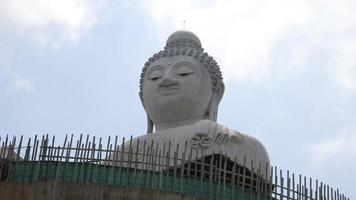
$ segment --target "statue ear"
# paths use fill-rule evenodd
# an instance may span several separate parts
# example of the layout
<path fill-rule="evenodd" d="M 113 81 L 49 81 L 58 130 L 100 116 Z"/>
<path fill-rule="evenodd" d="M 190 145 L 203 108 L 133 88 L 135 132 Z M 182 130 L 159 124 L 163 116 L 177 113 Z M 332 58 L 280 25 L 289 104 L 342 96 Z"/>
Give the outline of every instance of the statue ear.
<path fill-rule="evenodd" d="M 212 98 L 210 102 L 209 110 L 209 114 L 208 118 L 212 121 L 216 122 L 217 121 L 218 109 L 219 104 L 222 98 L 224 93 L 224 89 L 225 89 L 223 84 L 216 87 L 216 91 L 213 92 L 213 94 Z"/>

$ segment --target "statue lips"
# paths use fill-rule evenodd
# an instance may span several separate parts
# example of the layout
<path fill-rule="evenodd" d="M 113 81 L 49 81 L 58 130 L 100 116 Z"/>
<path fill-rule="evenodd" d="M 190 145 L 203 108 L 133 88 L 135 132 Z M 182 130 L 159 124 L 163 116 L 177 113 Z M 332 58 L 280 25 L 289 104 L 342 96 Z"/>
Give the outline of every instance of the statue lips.
<path fill-rule="evenodd" d="M 177 93 L 180 88 L 178 85 L 171 85 L 169 86 L 161 86 L 158 88 L 158 92 L 162 95 L 164 96 L 169 95 L 176 93 Z"/>

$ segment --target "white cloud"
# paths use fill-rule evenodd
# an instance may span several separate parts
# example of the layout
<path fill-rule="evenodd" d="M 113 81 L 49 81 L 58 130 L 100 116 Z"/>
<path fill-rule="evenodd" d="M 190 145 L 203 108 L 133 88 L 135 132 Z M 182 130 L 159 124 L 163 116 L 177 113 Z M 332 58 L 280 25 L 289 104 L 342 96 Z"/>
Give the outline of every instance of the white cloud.
<path fill-rule="evenodd" d="M 23 91 L 27 93 L 31 93 L 33 91 L 34 87 L 32 81 L 29 80 L 18 74 L 15 78 L 14 84 L 15 88 L 21 91 Z"/>
<path fill-rule="evenodd" d="M 184 18 L 187 22 L 187 29 L 191 30 L 199 36 L 208 52 L 218 59 L 220 64 L 223 69 L 225 78 L 246 81 L 255 81 L 266 76 L 270 71 L 270 56 L 274 43 L 287 31 L 291 28 L 295 29 L 307 25 L 312 17 L 312 13 L 308 1 L 303 0 L 299 1 L 286 1 L 280 0 L 258 1 L 244 0 L 238 1 L 234 0 L 218 1 L 205 5 L 186 0 L 182 1 L 153 0 L 143 6 L 148 9 L 148 13 L 156 23 L 159 29 L 159 33 L 163 33 L 165 37 L 169 34 L 165 28 L 169 26 L 168 30 L 172 30 L 172 23 L 174 28 L 180 28 Z"/>
<path fill-rule="evenodd" d="M 352 161 L 356 159 L 356 128 L 346 127 L 339 132 L 336 136 L 325 140 L 315 144 L 311 145 L 310 150 L 311 160 L 314 165 L 321 165 L 327 162 L 338 160 L 339 162 L 346 161 Z"/>
<path fill-rule="evenodd" d="M 334 73 L 337 80 L 347 91 L 351 93 L 356 92 L 356 40 L 356 36 L 355 38 L 349 39 L 339 44 L 335 50 L 334 60 L 333 64 L 335 65 L 333 68 L 333 73 Z"/>
<path fill-rule="evenodd" d="M 28 93 L 33 91 L 34 85 L 30 77 L 26 77 L 22 71 L 26 67 L 22 60 L 23 52 L 31 48 L 39 48 L 59 49 L 64 43 L 71 42 L 76 42 L 98 22 L 105 13 L 103 12 L 108 4 L 109 0 L 103 0 L 99 1 L 93 0 L 60 0 L 56 1 L 42 0 L 0 0 L 0 38 L 1 36 L 0 45 L 0 76 L 8 79 L 10 87 Z"/>
<path fill-rule="evenodd" d="M 314 41 L 317 41 L 319 49 L 317 50 L 327 51 L 329 54 L 329 58 L 324 59 L 330 59 L 330 72 L 335 79 L 346 91 L 351 93 L 356 92 L 356 15 L 354 11 L 356 7 L 356 2 L 352 0 L 342 0 L 337 2 L 330 0 L 325 0 L 323 1 L 316 1 L 313 6 L 316 8 L 317 16 L 312 29 Z"/>
<path fill-rule="evenodd" d="M 186 25 L 187 29 L 193 31 L 199 36 L 208 52 L 218 59 L 224 73 L 224 77 L 228 79 L 249 82 L 264 80 L 277 70 L 287 73 L 293 73 L 296 68 L 306 67 L 306 63 L 312 60 L 314 55 L 321 51 L 329 53 L 325 58 L 330 64 L 326 70 L 330 68 L 334 78 L 345 88 L 356 91 L 355 58 L 354 41 L 356 41 L 356 14 L 354 10 L 356 6 L 356 2 L 352 0 L 343 0 L 339 1 L 325 0 L 312 1 L 304 0 L 295 1 L 275 0 L 260 1 L 256 0 L 236 0 L 214 1 L 194 1 L 184 0 L 180 1 L 153 0 L 149 1 L 142 1 L 142 9 L 147 11 L 148 15 L 152 18 L 159 37 L 166 38 L 172 30 L 181 28 L 183 19 L 187 21 Z M 282 55 L 290 59 L 288 63 L 277 67 L 272 59 L 273 49 L 281 45 L 286 52 Z M 292 45 L 287 39 L 296 37 Z"/>
<path fill-rule="evenodd" d="M 82 34 L 93 26 L 98 20 L 99 9 L 103 6 L 106 1 L 78 0 L 62 0 L 58 1 L 38 0 L 2 0 L 0 6 L 0 22 L 4 25 L 6 24 L 20 35 L 30 36 L 42 44 L 50 43 L 57 44 L 65 40 L 75 41 L 79 39 Z"/>

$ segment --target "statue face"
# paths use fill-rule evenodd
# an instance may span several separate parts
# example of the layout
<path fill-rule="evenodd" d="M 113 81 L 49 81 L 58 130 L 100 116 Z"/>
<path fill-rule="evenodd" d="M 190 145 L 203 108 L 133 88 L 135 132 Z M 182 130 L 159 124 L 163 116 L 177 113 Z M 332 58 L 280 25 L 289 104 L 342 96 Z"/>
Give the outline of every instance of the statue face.
<path fill-rule="evenodd" d="M 199 120 L 205 118 L 212 95 L 212 85 L 210 77 L 208 73 L 200 62 L 190 56 L 180 55 L 179 56 L 165 57 L 154 61 L 148 68 L 145 75 L 143 85 L 143 103 L 146 111 L 159 129 L 160 124 L 170 124 L 179 123 L 186 120 Z"/>

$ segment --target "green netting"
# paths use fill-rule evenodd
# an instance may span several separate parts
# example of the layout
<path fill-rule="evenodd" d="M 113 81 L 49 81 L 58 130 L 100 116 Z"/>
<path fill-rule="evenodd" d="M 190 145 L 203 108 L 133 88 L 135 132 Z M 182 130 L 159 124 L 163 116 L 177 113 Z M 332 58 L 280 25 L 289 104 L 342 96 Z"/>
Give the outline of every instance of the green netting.
<path fill-rule="evenodd" d="M 198 177 L 189 177 L 173 171 L 175 170 L 165 171 L 155 171 L 145 170 L 123 167 L 118 167 L 85 163 L 59 162 L 38 162 L 18 161 L 9 163 L 9 172 L 8 181 L 19 182 L 55 181 L 64 182 L 93 183 L 106 185 L 127 186 L 135 186 L 149 188 L 162 191 L 175 192 L 191 196 L 200 196 L 209 199 L 266 199 L 266 196 L 257 194 L 256 192 L 246 188 L 234 187 L 230 184 L 222 181 L 211 181 Z"/>

